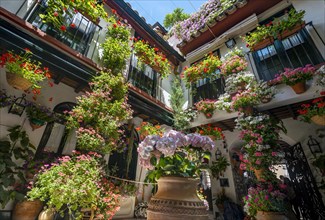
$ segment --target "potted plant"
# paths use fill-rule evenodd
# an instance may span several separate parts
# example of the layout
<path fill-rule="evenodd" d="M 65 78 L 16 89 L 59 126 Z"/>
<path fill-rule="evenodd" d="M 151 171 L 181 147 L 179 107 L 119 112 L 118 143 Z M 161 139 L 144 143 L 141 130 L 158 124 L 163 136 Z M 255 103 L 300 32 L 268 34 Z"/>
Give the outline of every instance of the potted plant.
<path fill-rule="evenodd" d="M 305 12 L 306 11 L 302 10 L 298 12 L 293 8 L 291 10 L 282 17 L 278 19 L 274 19 L 273 24 L 272 31 L 274 32 L 274 36 L 277 36 L 278 39 L 281 40 L 297 32 L 302 29 L 305 25 L 305 23 L 303 19 Z"/>
<path fill-rule="evenodd" d="M 162 78 L 164 78 L 168 76 L 171 72 L 171 66 L 168 60 L 165 55 L 161 52 L 160 52 L 158 48 L 154 48 L 149 45 L 149 43 L 144 40 L 141 40 L 137 38 L 133 38 L 134 42 L 133 46 L 132 46 L 136 54 L 143 63 L 147 64 L 160 74 Z"/>
<path fill-rule="evenodd" d="M 325 125 L 325 99 L 324 97 L 320 97 L 313 100 L 311 104 L 303 104 L 301 105 L 301 109 L 298 110 L 299 115 L 300 113 L 299 119 L 303 121 L 308 122 L 312 121 L 316 124 L 321 125 Z"/>
<path fill-rule="evenodd" d="M 304 67 L 300 67 L 295 69 L 285 68 L 283 73 L 280 74 L 277 78 L 277 80 L 290 86 L 294 90 L 296 94 L 300 94 L 306 91 L 306 81 L 307 81 L 313 78 L 315 72 L 315 68 L 312 65 L 308 64 Z"/>
<path fill-rule="evenodd" d="M 236 54 L 232 56 L 229 56 L 222 64 L 220 68 L 222 74 L 226 77 L 239 72 L 244 71 L 247 69 L 247 62 L 245 58 L 237 55 Z"/>
<path fill-rule="evenodd" d="M 203 158 L 209 158 L 210 152 L 214 149 L 215 145 L 213 141 L 208 137 L 194 133 L 185 135 L 183 133 L 172 130 L 166 133 L 161 137 L 157 135 L 150 135 L 146 137 L 144 141 L 139 144 L 138 151 L 140 159 L 140 165 L 148 169 L 146 180 L 150 182 L 158 181 L 158 192 L 151 198 L 147 212 L 147 220 L 160 219 L 168 219 L 168 216 L 174 219 L 184 219 L 185 216 L 191 219 L 207 219 L 207 211 L 203 201 L 198 198 L 196 190 L 198 182 L 197 178 L 200 176 L 200 169 L 207 167 L 201 162 Z M 179 216 L 178 206 L 185 212 Z M 182 205 L 177 202 L 182 200 Z M 196 208 L 192 209 L 194 205 Z"/>
<path fill-rule="evenodd" d="M 91 20 L 95 23 L 99 22 L 98 18 L 106 19 L 109 16 L 106 12 L 102 3 L 99 3 L 95 0 L 75 1 L 53 0 L 47 0 L 45 8 L 45 13 L 40 15 L 40 17 L 44 23 L 54 26 L 57 30 L 66 31 L 66 28 L 70 26 L 76 26 L 71 23 L 75 14 L 80 13 Z"/>
<path fill-rule="evenodd" d="M 227 93 L 231 94 L 235 94 L 239 91 L 242 91 L 253 86 L 251 85 L 254 83 L 256 83 L 254 75 L 250 72 L 248 71 L 244 71 L 236 74 L 231 75 L 226 78 L 225 85 L 225 89 Z"/>
<path fill-rule="evenodd" d="M 75 151 L 73 156 L 64 156 L 58 159 L 59 162 L 54 164 L 49 168 L 45 167 L 39 173 L 36 180 L 31 189 L 27 194 L 29 199 L 39 199 L 48 205 L 49 208 L 53 208 L 63 216 L 65 210 L 68 210 L 70 216 L 73 212 L 76 219 L 82 219 L 83 213 L 81 212 L 81 208 L 91 208 L 94 217 L 101 219 L 111 219 L 119 207 L 119 198 L 120 200 L 119 190 L 106 178 L 100 163 L 101 156 L 97 153 L 91 152 L 87 154 L 81 154 Z"/>
<path fill-rule="evenodd" d="M 26 111 L 27 116 L 30 122 L 30 124 L 33 130 L 37 129 L 43 126 L 45 123 L 50 122 L 55 120 L 54 112 L 49 109 L 51 108 L 48 108 L 39 104 L 38 104 L 31 102 L 27 104 Z"/>
<path fill-rule="evenodd" d="M 198 128 L 196 132 L 202 135 L 205 135 L 210 137 L 213 141 L 218 140 L 223 140 L 225 137 L 223 133 L 221 128 L 214 126 L 210 125 L 212 124 L 206 124 L 208 125 L 204 125 Z"/>
<path fill-rule="evenodd" d="M 3 209 L 11 199 L 17 201 L 13 210 L 12 220 L 18 220 L 24 217 L 24 219 L 32 220 L 36 218 L 40 211 L 41 211 L 42 205 L 39 201 L 31 201 L 29 202 L 25 200 L 25 196 L 27 192 L 28 188 L 28 183 L 23 172 L 23 167 L 18 164 L 26 161 L 34 154 L 33 151 L 36 148 L 30 143 L 29 138 L 26 133 L 20 126 L 15 126 L 12 128 L 8 129 L 9 135 L 9 140 L 0 140 L 0 164 L 2 164 L 2 168 L 0 171 L 0 190 L 1 194 L 0 201 Z"/>
<path fill-rule="evenodd" d="M 190 88 L 191 84 L 199 80 L 200 79 L 207 78 L 218 77 L 217 71 L 219 68 L 221 64 L 221 62 L 218 56 L 214 56 L 211 52 L 210 54 L 207 54 L 203 60 L 190 66 L 191 67 L 184 67 L 184 71 L 181 76 L 184 78 L 186 87 Z"/>
<path fill-rule="evenodd" d="M 155 125 L 149 122 L 143 122 L 135 129 L 138 131 L 141 140 L 144 140 L 145 137 L 149 135 L 157 135 L 162 136 L 164 130 L 159 124 Z"/>
<path fill-rule="evenodd" d="M 198 111 L 198 112 L 202 112 L 206 117 L 207 118 L 211 118 L 213 116 L 214 112 L 215 108 L 216 110 L 215 104 L 215 100 L 214 100 L 204 99 L 206 100 L 202 100 L 196 103 L 195 102 L 195 106 Z"/>
<path fill-rule="evenodd" d="M 224 173 L 229 165 L 230 165 L 226 158 L 227 157 L 225 157 L 221 155 L 220 157 L 215 160 L 217 161 L 213 161 L 211 166 L 209 168 L 211 171 L 213 177 L 217 179 Z"/>
<path fill-rule="evenodd" d="M 255 215 L 256 220 L 262 220 L 281 219 L 285 219 L 284 211 L 286 211 L 285 206 L 285 201 L 286 196 L 280 190 L 269 188 L 270 189 L 259 186 L 255 187 L 248 188 L 248 195 L 243 198 L 244 202 L 244 210 L 249 216 L 254 217 Z"/>
<path fill-rule="evenodd" d="M 259 98 L 257 92 L 250 89 L 241 92 L 235 95 L 232 99 L 232 109 L 238 111 L 244 112 L 246 114 L 251 115 L 253 112 L 253 107 L 259 104 Z"/>
<path fill-rule="evenodd" d="M 31 59 L 32 52 L 26 48 L 24 52 L 19 55 L 12 51 L 8 51 L 7 53 L 2 54 L 0 61 L 0 67 L 6 67 L 6 76 L 8 84 L 17 89 L 22 90 L 26 90 L 30 88 L 34 89 L 34 93 L 39 93 L 39 89 L 42 88 L 37 84 L 42 81 L 46 78 L 51 78 L 48 67 L 41 67 L 41 63 Z"/>
<path fill-rule="evenodd" d="M 274 42 L 272 27 L 272 22 L 268 23 L 269 24 L 259 26 L 252 32 L 250 32 L 243 37 L 243 39 L 246 43 L 246 47 L 251 49 L 251 51 L 254 51 L 262 49 L 266 47 Z"/>
<path fill-rule="evenodd" d="M 131 34 L 129 25 L 119 20 L 112 15 L 109 19 L 109 25 L 107 29 L 105 41 L 99 46 L 103 51 L 101 55 L 101 59 L 105 68 L 110 69 L 113 73 L 117 74 L 126 67 L 126 60 L 130 57 L 131 51 L 129 44 L 129 39 Z"/>
<path fill-rule="evenodd" d="M 215 103 L 216 109 L 220 110 L 224 110 L 228 112 L 229 113 L 231 112 L 232 96 L 227 93 L 222 94 L 224 95 L 219 96 L 217 101 Z"/>
<path fill-rule="evenodd" d="M 67 128 L 75 128 L 77 132 L 77 149 L 88 151 L 96 151 L 104 154 L 108 153 L 118 148 L 118 142 L 122 133 L 120 127 L 123 121 L 129 119 L 132 112 L 129 105 L 126 101 L 127 85 L 123 76 L 120 74 L 115 75 L 110 72 L 102 72 L 93 78 L 90 84 L 91 92 L 86 92 L 86 94 L 79 97 L 77 97 L 77 105 L 68 113 L 67 124 Z"/>
<path fill-rule="evenodd" d="M 270 102 L 275 95 L 276 94 L 276 90 L 274 86 L 269 86 L 267 82 L 258 82 L 255 87 L 255 91 L 256 91 L 258 96 L 262 103 L 266 103 Z"/>

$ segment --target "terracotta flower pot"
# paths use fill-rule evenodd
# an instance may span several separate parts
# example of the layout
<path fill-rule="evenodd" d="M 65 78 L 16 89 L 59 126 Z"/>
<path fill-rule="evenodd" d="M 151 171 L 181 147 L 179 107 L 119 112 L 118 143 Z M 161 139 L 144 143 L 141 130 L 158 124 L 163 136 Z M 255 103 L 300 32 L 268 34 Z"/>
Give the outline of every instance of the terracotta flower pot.
<path fill-rule="evenodd" d="M 242 108 L 242 112 L 246 115 L 253 115 L 254 111 L 254 110 L 253 106 L 247 106 Z"/>
<path fill-rule="evenodd" d="M 254 173 L 258 181 L 262 181 L 262 176 L 264 172 L 264 169 L 254 169 Z"/>
<path fill-rule="evenodd" d="M 306 90 L 306 84 L 304 80 L 303 82 L 299 82 L 296 84 L 291 86 L 291 87 L 294 91 L 296 94 L 300 94 L 305 92 Z"/>
<path fill-rule="evenodd" d="M 17 74 L 9 72 L 6 72 L 6 77 L 8 84 L 14 88 L 20 90 L 24 90 L 22 91 L 29 89 L 33 84 L 28 80 L 22 77 Z"/>
<path fill-rule="evenodd" d="M 26 201 L 18 202 L 15 206 L 13 210 L 12 216 L 12 220 L 35 220 L 37 216 L 38 216 L 42 209 L 43 204 L 42 203 L 40 200 L 36 200 L 32 201 Z"/>
<path fill-rule="evenodd" d="M 192 220 L 204 220 L 208 219 L 208 211 L 207 211 L 203 201 L 199 198 L 196 191 L 199 180 L 190 178 L 176 177 L 161 177 L 158 181 L 158 190 L 156 194 L 152 197 L 148 205 L 147 214 L 147 219 L 150 220 Z"/>
<path fill-rule="evenodd" d="M 271 98 L 261 98 L 261 102 L 263 103 L 267 103 L 271 101 L 273 99 Z"/>
<path fill-rule="evenodd" d="M 270 38 L 267 38 L 259 42 L 254 45 L 252 45 L 252 50 L 255 51 L 262 49 L 272 44 L 273 44 L 274 40 L 272 37 L 268 37 Z"/>
<path fill-rule="evenodd" d="M 30 119 L 30 127 L 31 125 L 33 132 L 36 128 L 37 129 L 43 126 L 46 122 L 41 120 L 35 119 Z"/>
<path fill-rule="evenodd" d="M 283 32 L 282 33 L 277 35 L 277 38 L 280 40 L 284 39 L 296 33 L 301 30 L 301 29 L 305 27 L 305 22 L 304 22 L 300 24 L 298 24 L 290 30 L 288 30 L 288 29 Z"/>
<path fill-rule="evenodd" d="M 316 124 L 321 125 L 325 125 L 325 115 L 316 115 L 312 117 L 311 118 L 312 122 L 314 122 Z"/>
<path fill-rule="evenodd" d="M 288 220 L 288 218 L 283 214 L 285 213 L 277 212 L 271 212 L 257 211 L 257 213 L 255 217 L 256 217 L 256 220 Z"/>

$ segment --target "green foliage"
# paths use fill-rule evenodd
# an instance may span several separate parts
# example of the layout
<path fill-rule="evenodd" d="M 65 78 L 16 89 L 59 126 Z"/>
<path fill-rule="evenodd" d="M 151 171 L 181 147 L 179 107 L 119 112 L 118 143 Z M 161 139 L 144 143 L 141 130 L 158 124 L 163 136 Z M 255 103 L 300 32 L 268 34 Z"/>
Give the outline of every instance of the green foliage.
<path fill-rule="evenodd" d="M 124 69 L 126 65 L 126 60 L 130 57 L 131 52 L 129 44 L 130 32 L 130 28 L 125 24 L 111 16 L 109 20 L 110 23 L 107 30 L 105 42 L 100 45 L 103 50 L 103 54 L 102 59 L 104 67 L 111 70 L 115 74 L 121 73 Z"/>
<path fill-rule="evenodd" d="M 49 208 L 53 208 L 62 215 L 63 215 L 65 209 L 69 209 L 69 213 L 75 212 L 76 216 L 76 219 L 82 219 L 83 215 L 79 210 L 82 208 L 92 208 L 95 212 L 96 216 L 101 216 L 110 219 L 118 209 L 120 196 L 119 191 L 115 186 L 106 179 L 102 170 L 99 158 L 101 157 L 95 153 L 89 153 L 89 155 L 79 155 L 77 154 L 71 157 L 65 156 L 59 158 L 59 163 L 57 163 L 48 169 L 44 169 L 41 173 L 38 174 L 37 179 L 31 190 L 28 194 L 29 199 L 39 199 L 47 204 Z"/>
<path fill-rule="evenodd" d="M 215 160 L 217 161 L 213 161 L 211 166 L 209 167 L 212 173 L 212 175 L 213 177 L 218 179 L 221 174 L 222 176 L 223 172 L 225 172 L 227 168 L 230 164 L 229 163 L 225 157 L 221 155 L 218 159 Z"/>
<path fill-rule="evenodd" d="M 226 196 L 224 188 L 222 188 L 222 191 L 218 193 L 214 199 L 212 200 L 214 200 L 216 205 L 223 205 L 225 201 L 230 201 L 230 198 Z"/>
<path fill-rule="evenodd" d="M 77 105 L 69 114 L 67 127 L 72 128 L 77 128 L 77 148 L 82 150 L 95 151 L 103 153 L 107 153 L 117 148 L 117 142 L 119 139 L 122 132 L 118 129 L 123 121 L 129 119 L 132 113 L 130 106 L 127 104 L 126 95 L 128 87 L 123 76 L 120 74 L 115 75 L 110 72 L 101 72 L 98 76 L 94 77 L 90 85 L 93 92 L 88 92 L 84 95 L 77 98 Z"/>
<path fill-rule="evenodd" d="M 39 105 L 41 104 L 33 103 L 32 102 L 28 104 L 26 108 L 26 113 L 30 121 L 31 120 L 36 119 L 45 123 L 45 122 L 49 122 L 55 120 L 54 113 L 50 110 L 51 109 L 44 106 Z"/>
<path fill-rule="evenodd" d="M 180 8 L 175 8 L 173 12 L 166 15 L 163 22 L 165 28 L 169 29 L 170 28 L 176 24 L 176 23 L 184 20 L 190 17 L 190 15 L 186 13 L 183 12 L 184 9 Z"/>
<path fill-rule="evenodd" d="M 71 22 L 76 13 L 80 12 L 81 14 L 85 15 L 91 19 L 91 20 L 95 21 L 99 18 L 106 19 L 108 15 L 104 9 L 103 4 L 99 4 L 97 0 L 82 0 L 84 1 L 76 0 L 47 0 L 47 6 L 45 9 L 46 12 L 43 14 L 39 14 L 43 22 L 52 25 L 59 30 L 64 31 L 66 30 L 66 27 L 72 24 Z"/>
<path fill-rule="evenodd" d="M 176 76 L 175 75 L 175 79 L 172 82 L 172 88 L 170 101 L 172 109 L 173 109 L 173 117 L 174 127 L 178 130 L 184 130 L 191 124 L 189 123 L 190 119 L 187 116 L 185 111 L 183 111 L 183 106 L 185 102 L 184 96 L 184 92 L 182 88 L 180 79 Z"/>
<path fill-rule="evenodd" d="M 184 150 L 176 152 L 171 156 L 163 156 L 158 159 L 152 156 L 150 163 L 156 168 L 153 170 L 149 170 L 145 180 L 146 182 L 155 183 L 160 177 L 165 176 L 176 176 L 192 178 L 196 178 L 200 176 L 201 169 L 205 168 L 207 167 L 200 162 L 204 158 L 210 159 L 209 153 L 201 151 L 197 151 L 190 147 L 184 147 Z"/>
<path fill-rule="evenodd" d="M 8 51 L 8 52 L 3 54 L 0 58 L 0 67 L 1 67 L 5 66 L 8 72 L 16 74 L 24 78 L 32 83 L 32 88 L 34 89 L 38 89 L 42 88 L 37 84 L 42 81 L 46 78 L 50 78 L 51 76 L 47 67 L 42 68 L 41 63 L 34 60 L 30 58 L 32 54 L 32 53 L 27 47 L 23 53 L 22 51 L 20 55 L 16 54 L 12 51 Z"/>
<path fill-rule="evenodd" d="M 16 184 L 25 184 L 26 180 L 22 171 L 24 169 L 13 161 L 16 160 L 26 160 L 30 158 L 30 156 L 34 154 L 32 150 L 36 148 L 29 142 L 29 139 L 25 131 L 22 131 L 20 126 L 15 126 L 15 127 L 8 129 L 9 133 L 9 140 L 4 140 L 0 141 L 0 196 L 1 194 L 0 201 L 3 209 L 10 199 L 16 199 L 20 200 L 24 198 L 24 194 L 19 193 L 15 189 L 11 188 Z"/>

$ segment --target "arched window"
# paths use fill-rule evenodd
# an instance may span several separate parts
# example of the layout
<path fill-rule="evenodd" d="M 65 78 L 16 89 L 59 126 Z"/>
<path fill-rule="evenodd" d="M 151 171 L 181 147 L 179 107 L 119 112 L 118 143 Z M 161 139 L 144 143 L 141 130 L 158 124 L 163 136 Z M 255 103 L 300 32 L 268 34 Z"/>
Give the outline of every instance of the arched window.
<path fill-rule="evenodd" d="M 45 148 L 49 148 L 49 150 L 53 151 L 59 155 L 64 154 L 69 154 L 75 146 L 76 140 L 75 133 L 70 130 L 66 129 L 65 122 L 65 118 L 60 116 L 64 116 L 64 112 L 71 111 L 76 104 L 71 102 L 64 102 L 57 105 L 53 110 L 59 117 L 56 121 L 47 123 L 45 130 L 41 139 L 36 152 L 36 156 L 40 154 Z"/>

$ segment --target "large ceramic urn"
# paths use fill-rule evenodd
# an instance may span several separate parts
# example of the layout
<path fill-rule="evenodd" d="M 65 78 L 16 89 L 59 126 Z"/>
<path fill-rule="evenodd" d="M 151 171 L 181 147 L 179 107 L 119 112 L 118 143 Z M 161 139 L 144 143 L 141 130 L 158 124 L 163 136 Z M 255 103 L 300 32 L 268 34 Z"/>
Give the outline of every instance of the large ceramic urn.
<path fill-rule="evenodd" d="M 198 197 L 197 192 L 197 186 L 200 181 L 196 179 L 177 177 L 161 177 L 158 181 L 158 190 L 156 194 L 152 197 L 148 205 L 147 214 L 147 220 L 168 220 L 204 220 L 208 219 L 208 212 L 205 207 L 203 201 Z"/>

